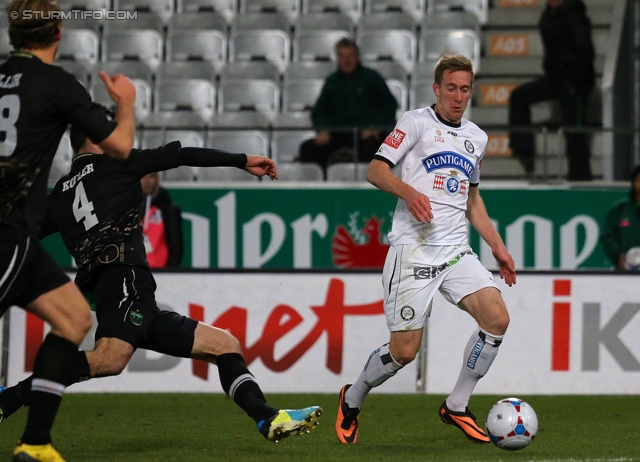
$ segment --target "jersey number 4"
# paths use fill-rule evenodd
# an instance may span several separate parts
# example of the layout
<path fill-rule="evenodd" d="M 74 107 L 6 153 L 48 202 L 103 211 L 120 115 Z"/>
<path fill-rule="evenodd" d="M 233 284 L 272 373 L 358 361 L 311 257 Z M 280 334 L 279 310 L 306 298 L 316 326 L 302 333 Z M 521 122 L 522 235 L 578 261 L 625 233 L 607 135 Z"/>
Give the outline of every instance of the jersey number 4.
<path fill-rule="evenodd" d="M 98 219 L 94 211 L 93 203 L 87 197 L 82 180 L 76 186 L 75 191 L 75 195 L 72 207 L 75 218 L 78 223 L 83 222 L 86 231 L 99 223 Z"/>

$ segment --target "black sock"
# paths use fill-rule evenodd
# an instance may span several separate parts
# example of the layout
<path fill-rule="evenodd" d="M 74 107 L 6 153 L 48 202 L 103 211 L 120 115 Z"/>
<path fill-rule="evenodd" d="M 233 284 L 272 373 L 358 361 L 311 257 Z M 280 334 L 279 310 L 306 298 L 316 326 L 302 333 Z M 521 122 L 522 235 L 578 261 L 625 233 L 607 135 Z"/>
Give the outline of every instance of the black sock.
<path fill-rule="evenodd" d="M 51 442 L 50 431 L 53 424 L 66 386 L 77 381 L 80 373 L 77 362 L 79 358 L 77 346 L 73 343 L 59 336 L 49 333 L 41 346 L 35 359 L 30 398 L 30 408 L 27 423 L 21 441 L 26 444 L 33 445 L 43 445 Z"/>
<path fill-rule="evenodd" d="M 225 393 L 233 399 L 256 423 L 269 418 L 279 411 L 269 406 L 259 386 L 252 375 L 246 367 L 244 359 L 242 355 L 238 353 L 228 353 L 217 356 L 217 363 L 221 384 Z"/>
<path fill-rule="evenodd" d="M 0 394 L 0 407 L 4 419 L 9 417 L 23 406 L 29 406 L 31 401 L 31 388 L 33 375 L 15 385 L 6 389 Z M 78 377 L 71 377 L 69 382 L 65 384 L 66 386 L 89 379 L 90 373 L 89 366 L 86 355 L 84 351 L 77 351 L 74 356 L 75 366 L 78 372 Z"/>

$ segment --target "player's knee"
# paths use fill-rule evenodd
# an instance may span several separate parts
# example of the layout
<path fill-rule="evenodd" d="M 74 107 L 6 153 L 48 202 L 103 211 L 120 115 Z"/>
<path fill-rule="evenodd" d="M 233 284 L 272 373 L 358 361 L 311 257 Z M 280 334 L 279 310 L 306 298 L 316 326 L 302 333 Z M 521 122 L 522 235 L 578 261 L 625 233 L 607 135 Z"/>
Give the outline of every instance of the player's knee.
<path fill-rule="evenodd" d="M 504 335 L 506 332 L 510 322 L 510 318 L 508 313 L 505 309 L 495 316 L 491 323 L 492 325 L 490 332 L 494 333 L 497 335 Z"/>
<path fill-rule="evenodd" d="M 395 361 L 403 366 L 404 366 L 410 363 L 416 358 L 417 352 L 411 345 L 404 345 L 399 347 L 396 351 L 392 352 L 392 355 Z"/>

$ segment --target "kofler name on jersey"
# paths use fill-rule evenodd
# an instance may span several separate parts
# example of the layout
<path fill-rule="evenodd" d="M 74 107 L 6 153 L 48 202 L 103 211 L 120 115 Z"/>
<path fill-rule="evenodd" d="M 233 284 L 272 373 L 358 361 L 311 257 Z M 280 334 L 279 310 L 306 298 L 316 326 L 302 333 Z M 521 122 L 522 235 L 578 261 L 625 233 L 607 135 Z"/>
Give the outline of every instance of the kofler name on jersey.
<path fill-rule="evenodd" d="M 445 168 L 454 168 L 460 170 L 469 178 L 472 176 L 474 169 L 473 163 L 459 154 L 454 152 L 445 152 L 447 151 L 434 154 L 427 157 L 421 160 L 428 173 L 434 170 Z"/>
<path fill-rule="evenodd" d="M 74 187 L 83 177 L 90 173 L 94 172 L 93 163 L 89 163 L 80 172 L 72 177 L 68 180 L 63 182 L 62 190 L 63 192 Z"/>

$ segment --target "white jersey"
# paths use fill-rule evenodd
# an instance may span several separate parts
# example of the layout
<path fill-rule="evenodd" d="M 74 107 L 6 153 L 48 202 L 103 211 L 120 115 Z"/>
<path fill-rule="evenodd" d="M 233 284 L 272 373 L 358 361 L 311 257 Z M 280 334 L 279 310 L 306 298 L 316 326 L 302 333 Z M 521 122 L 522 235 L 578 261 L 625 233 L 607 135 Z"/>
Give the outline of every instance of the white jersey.
<path fill-rule="evenodd" d="M 384 158 L 394 165 L 401 163 L 401 179 L 429 198 L 432 206 L 433 220 L 429 223 L 420 223 L 410 213 L 404 200 L 399 199 L 394 213 L 392 229 L 388 236 L 391 245 L 409 244 L 454 245 L 467 243 L 467 232 L 465 215 L 470 184 L 478 185 L 480 177 L 480 168 L 487 142 L 487 134 L 473 123 L 463 118 L 459 126 L 448 123 L 439 118 L 431 107 L 406 112 L 396 126 L 393 132 L 389 134 L 376 155 Z"/>

